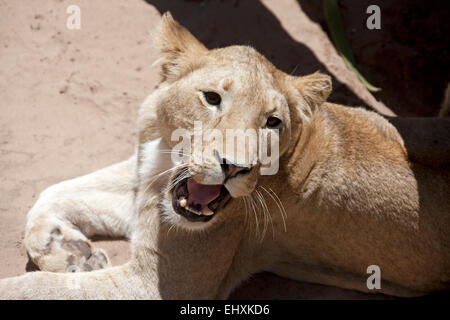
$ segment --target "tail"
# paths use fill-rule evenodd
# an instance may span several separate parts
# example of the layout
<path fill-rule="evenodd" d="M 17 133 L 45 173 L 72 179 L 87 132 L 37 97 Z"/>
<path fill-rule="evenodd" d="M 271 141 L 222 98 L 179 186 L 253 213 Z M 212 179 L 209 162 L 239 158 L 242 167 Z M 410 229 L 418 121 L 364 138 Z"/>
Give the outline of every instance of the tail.
<path fill-rule="evenodd" d="M 439 114 L 439 117 L 450 117 L 450 84 L 449 82 L 445 91 L 444 100 L 443 100 Z"/>
<path fill-rule="evenodd" d="M 122 266 L 104 269 L 90 272 L 70 273 L 32 272 L 16 277 L 8 278 L 0 280 L 0 300 L 45 299 L 74 299 L 78 300 L 83 299 L 143 299 L 147 298 L 147 291 L 140 278 L 139 278 L 128 263 Z"/>

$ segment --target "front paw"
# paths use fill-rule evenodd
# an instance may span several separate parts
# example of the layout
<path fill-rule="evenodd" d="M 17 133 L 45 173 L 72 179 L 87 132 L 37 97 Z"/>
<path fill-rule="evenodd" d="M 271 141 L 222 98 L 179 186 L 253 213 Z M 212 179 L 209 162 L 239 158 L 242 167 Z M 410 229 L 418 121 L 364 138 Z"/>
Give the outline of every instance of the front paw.
<path fill-rule="evenodd" d="M 89 255 L 74 255 L 72 254 L 68 256 L 67 261 L 67 267 L 66 272 L 86 272 L 106 268 L 111 266 L 110 261 L 105 251 L 101 249 L 94 249 L 93 251 L 89 250 Z"/>

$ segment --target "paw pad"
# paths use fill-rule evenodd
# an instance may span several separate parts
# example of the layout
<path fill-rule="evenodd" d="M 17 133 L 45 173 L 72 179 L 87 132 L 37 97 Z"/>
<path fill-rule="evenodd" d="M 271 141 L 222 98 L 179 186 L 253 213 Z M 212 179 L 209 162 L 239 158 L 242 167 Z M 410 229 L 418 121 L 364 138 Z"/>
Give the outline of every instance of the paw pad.
<path fill-rule="evenodd" d="M 97 249 L 92 252 L 89 256 L 83 254 L 79 255 L 74 255 L 72 254 L 68 256 L 67 261 L 67 267 L 66 272 L 86 272 L 105 268 L 110 266 L 109 260 L 105 252 L 101 249 Z"/>

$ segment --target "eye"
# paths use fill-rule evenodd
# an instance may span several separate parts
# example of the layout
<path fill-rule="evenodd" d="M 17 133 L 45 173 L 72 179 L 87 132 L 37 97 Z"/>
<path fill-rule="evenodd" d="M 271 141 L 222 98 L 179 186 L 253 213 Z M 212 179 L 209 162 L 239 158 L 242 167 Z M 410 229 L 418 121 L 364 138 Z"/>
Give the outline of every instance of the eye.
<path fill-rule="evenodd" d="M 269 116 L 266 123 L 266 127 L 271 128 L 276 128 L 280 126 L 282 122 L 280 119 L 274 116 Z"/>
<path fill-rule="evenodd" d="M 206 100 L 208 104 L 217 106 L 220 105 L 221 101 L 221 96 L 218 94 L 214 92 L 203 92 L 205 99 Z"/>

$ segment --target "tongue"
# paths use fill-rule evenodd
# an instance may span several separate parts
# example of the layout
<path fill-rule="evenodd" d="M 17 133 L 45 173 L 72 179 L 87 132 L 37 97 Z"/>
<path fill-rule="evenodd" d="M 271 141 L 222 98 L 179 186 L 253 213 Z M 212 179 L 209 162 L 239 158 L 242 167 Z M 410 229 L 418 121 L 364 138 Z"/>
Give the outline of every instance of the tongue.
<path fill-rule="evenodd" d="M 222 185 L 208 185 L 198 184 L 193 178 L 189 178 L 187 182 L 188 198 L 188 204 L 195 208 L 195 205 L 201 205 L 201 212 L 205 209 L 210 202 L 217 198 L 220 194 L 221 189 Z"/>

